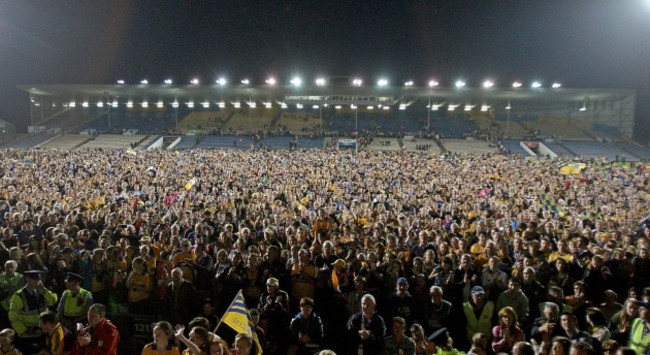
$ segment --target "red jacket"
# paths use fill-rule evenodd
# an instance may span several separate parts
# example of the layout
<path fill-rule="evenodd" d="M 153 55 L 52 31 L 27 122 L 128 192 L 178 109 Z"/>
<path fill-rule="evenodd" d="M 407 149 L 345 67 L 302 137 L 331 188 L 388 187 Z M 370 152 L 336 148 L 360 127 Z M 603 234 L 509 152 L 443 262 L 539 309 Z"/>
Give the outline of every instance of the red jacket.
<path fill-rule="evenodd" d="M 77 340 L 72 355 L 117 355 L 117 350 L 120 338 L 117 328 L 111 322 L 105 319 L 95 327 L 88 326 L 79 332 L 78 336 L 84 336 L 89 333 L 91 336 L 91 342 L 85 346 L 81 346 Z"/>

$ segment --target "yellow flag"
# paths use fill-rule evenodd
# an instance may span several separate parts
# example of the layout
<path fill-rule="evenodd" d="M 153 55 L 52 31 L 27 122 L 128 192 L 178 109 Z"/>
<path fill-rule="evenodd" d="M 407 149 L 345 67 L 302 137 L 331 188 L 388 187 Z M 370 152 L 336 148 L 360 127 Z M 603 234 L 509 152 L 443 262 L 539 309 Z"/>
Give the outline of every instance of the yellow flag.
<path fill-rule="evenodd" d="M 249 312 L 246 306 L 242 291 L 240 290 L 222 317 L 221 322 L 227 325 L 238 333 L 244 333 L 250 335 L 257 346 L 257 354 L 262 354 L 262 348 L 257 335 Z"/>
<path fill-rule="evenodd" d="M 340 282 L 338 276 L 336 272 L 336 269 L 333 269 L 331 273 L 331 280 L 333 289 L 340 291 Z"/>

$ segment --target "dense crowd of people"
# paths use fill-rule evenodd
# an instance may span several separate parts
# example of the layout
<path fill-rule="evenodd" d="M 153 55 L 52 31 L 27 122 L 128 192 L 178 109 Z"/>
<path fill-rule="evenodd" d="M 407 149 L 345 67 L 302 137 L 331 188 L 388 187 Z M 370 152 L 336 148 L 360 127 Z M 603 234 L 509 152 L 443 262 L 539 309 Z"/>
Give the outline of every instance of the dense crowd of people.
<path fill-rule="evenodd" d="M 180 354 L 260 353 L 275 354 L 495 354 L 499 353 L 546 354 L 648 353 L 650 346 L 650 221 L 650 166 L 644 163 L 615 164 L 591 159 L 583 170 L 565 174 L 557 161 L 502 155 L 431 155 L 427 153 L 314 151 L 223 151 L 191 150 L 174 152 L 2 150 L 0 176 L 0 305 L 0 353 L 84 354 L 119 353 Z M 108 320 L 118 314 L 155 316 L 151 344 L 126 344 L 129 334 Z M 255 332 L 234 332 L 220 321 L 241 289 Z"/>

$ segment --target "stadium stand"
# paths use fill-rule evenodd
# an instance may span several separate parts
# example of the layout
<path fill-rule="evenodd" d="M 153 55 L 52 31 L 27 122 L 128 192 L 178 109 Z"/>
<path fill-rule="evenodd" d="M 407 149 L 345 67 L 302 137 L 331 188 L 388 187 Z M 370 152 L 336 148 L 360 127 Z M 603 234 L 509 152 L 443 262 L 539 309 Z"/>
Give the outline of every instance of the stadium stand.
<path fill-rule="evenodd" d="M 462 153 L 470 153 L 475 154 L 492 153 L 498 151 L 497 147 L 493 146 L 488 142 L 480 140 L 464 139 L 447 139 L 442 142 L 444 146 L 449 152 Z"/>
<path fill-rule="evenodd" d="M 629 155 L 624 150 L 620 149 L 615 145 L 602 143 L 595 141 L 563 141 L 562 144 L 567 148 L 578 156 L 585 157 L 605 157 L 611 160 L 615 160 L 618 158 Z"/>
<path fill-rule="evenodd" d="M 321 128 L 321 120 L 320 113 L 314 112 L 282 112 L 279 119 L 276 124 L 278 131 L 288 133 L 294 135 L 310 135 L 319 132 Z"/>
<path fill-rule="evenodd" d="M 49 149 L 70 150 L 78 147 L 91 140 L 92 136 L 87 135 L 73 134 L 63 134 L 43 144 L 41 147 L 45 149 Z"/>
<path fill-rule="evenodd" d="M 503 140 L 505 141 L 501 141 L 501 143 L 510 154 L 516 154 L 525 157 L 531 156 L 521 147 L 521 141 L 517 140 Z"/>
<path fill-rule="evenodd" d="M 143 135 L 131 134 L 101 134 L 93 138 L 86 143 L 78 147 L 78 149 L 119 149 L 132 148 L 136 146 L 148 136 Z"/>

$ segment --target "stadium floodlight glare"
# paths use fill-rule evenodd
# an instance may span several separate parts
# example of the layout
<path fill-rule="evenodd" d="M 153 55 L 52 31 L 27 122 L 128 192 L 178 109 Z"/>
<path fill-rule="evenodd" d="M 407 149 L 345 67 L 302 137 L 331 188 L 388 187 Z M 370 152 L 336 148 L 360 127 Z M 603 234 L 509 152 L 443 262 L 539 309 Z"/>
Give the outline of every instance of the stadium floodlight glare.
<path fill-rule="evenodd" d="M 133 103 L 132 101 L 129 101 L 126 103 L 126 107 L 129 108 L 133 108 Z"/>
<path fill-rule="evenodd" d="M 441 105 L 435 104 L 431 106 L 431 110 L 434 111 L 438 111 L 440 106 Z"/>
<path fill-rule="evenodd" d="M 221 101 L 223 102 L 219 102 L 217 103 L 218 107 L 222 109 L 226 107 L 226 106 L 225 102 Z"/>
<path fill-rule="evenodd" d="M 256 102 L 254 101 L 250 101 L 246 103 L 248 104 L 248 106 L 253 109 L 256 108 Z"/>
<path fill-rule="evenodd" d="M 350 108 L 353 109 L 357 109 L 357 105 L 353 104 L 351 104 Z"/>
<path fill-rule="evenodd" d="M 455 83 L 455 87 L 459 89 L 462 88 L 464 88 L 466 86 L 466 82 L 462 80 L 457 80 Z"/>
<path fill-rule="evenodd" d="M 580 107 L 579 111 L 581 112 L 585 112 L 587 110 L 586 105 L 586 103 L 582 103 L 584 104 Z"/>
<path fill-rule="evenodd" d="M 386 87 L 388 84 L 388 80 L 383 78 L 382 78 L 377 81 L 377 85 L 380 87 Z"/>
<path fill-rule="evenodd" d="M 148 108 L 148 101 L 143 101 L 141 104 L 142 108 Z"/>
<path fill-rule="evenodd" d="M 207 100 L 203 102 L 202 103 L 203 108 L 208 109 L 210 106 L 209 100 L 208 102 Z"/>
<path fill-rule="evenodd" d="M 460 105 L 456 104 L 452 104 L 448 105 L 448 111 L 452 112 L 456 110 L 456 108 Z"/>
<path fill-rule="evenodd" d="M 412 87 L 414 84 L 415 83 L 411 80 L 407 81 L 404 84 L 405 87 Z"/>
<path fill-rule="evenodd" d="M 172 79 L 168 79 L 170 78 L 164 80 L 164 84 L 169 85 L 171 85 L 173 83 Z"/>
<path fill-rule="evenodd" d="M 300 103 L 298 103 L 297 105 L 296 103 L 296 108 L 299 109 L 303 109 L 304 105 Z"/>
<path fill-rule="evenodd" d="M 272 107 L 272 102 L 264 102 L 264 105 L 266 109 L 271 109 Z"/>
<path fill-rule="evenodd" d="M 326 80 L 324 78 L 320 77 L 316 79 L 315 78 L 315 82 L 316 86 L 322 87 L 326 85 Z"/>
<path fill-rule="evenodd" d="M 117 84 L 120 85 L 124 85 L 125 83 L 125 81 L 121 79 L 119 79 L 118 81 L 117 79 Z"/>
<path fill-rule="evenodd" d="M 194 108 L 194 102 L 192 101 L 190 101 L 186 103 L 187 107 L 191 109 Z"/>
<path fill-rule="evenodd" d="M 98 101 L 96 104 L 97 107 L 99 108 L 103 108 L 104 104 L 102 101 Z"/>
<path fill-rule="evenodd" d="M 82 102 L 82 106 L 83 108 L 87 108 L 89 107 L 89 103 L 87 101 L 83 101 L 85 102 Z"/>
<path fill-rule="evenodd" d="M 488 89 L 493 87 L 494 86 L 494 82 L 493 81 L 488 79 L 489 80 L 484 81 L 483 84 L 483 88 Z"/>
<path fill-rule="evenodd" d="M 542 83 L 538 81 L 534 81 L 533 83 L 532 81 L 531 88 L 536 89 L 540 88 L 542 87 Z"/>
<path fill-rule="evenodd" d="M 510 104 L 509 104 L 504 108 L 507 110 L 511 110 L 511 108 L 512 108 Z"/>
<path fill-rule="evenodd" d="M 311 107 L 316 110 L 320 108 L 320 106 L 316 104 Z"/>
<path fill-rule="evenodd" d="M 118 102 L 119 101 L 115 100 L 111 103 L 111 105 L 113 108 L 117 108 L 118 106 Z"/>
<path fill-rule="evenodd" d="M 225 86 L 227 84 L 227 80 L 223 77 L 220 77 L 220 78 L 216 80 L 216 83 L 221 86 Z"/>
<path fill-rule="evenodd" d="M 275 86 L 276 84 L 276 79 L 272 77 L 271 77 L 267 79 L 266 79 L 265 83 L 270 86 Z"/>
<path fill-rule="evenodd" d="M 289 106 L 285 103 L 284 102 L 280 103 L 281 108 L 283 109 L 287 109 L 288 107 Z"/>
<path fill-rule="evenodd" d="M 467 111 L 471 111 L 474 107 L 474 105 L 468 105 L 470 104 L 464 106 L 464 111 L 469 112 Z"/>
<path fill-rule="evenodd" d="M 241 80 L 241 84 L 245 85 L 249 85 L 250 84 L 250 80 L 246 78 Z"/>
<path fill-rule="evenodd" d="M 558 82 L 554 82 L 551 87 L 554 89 L 558 89 L 562 87 L 562 84 Z"/>
<path fill-rule="evenodd" d="M 382 109 L 386 111 L 391 109 L 390 108 L 389 106 L 388 106 L 383 106 Z"/>
<path fill-rule="evenodd" d="M 358 78 L 356 78 L 352 80 L 352 85 L 356 87 L 361 87 L 363 83 L 362 79 Z"/>
<path fill-rule="evenodd" d="M 518 81 L 514 81 L 516 82 L 513 82 L 512 87 L 516 89 L 522 87 L 522 83 Z"/>
<path fill-rule="evenodd" d="M 406 109 L 408 105 L 406 104 L 400 104 L 398 109 L 401 110 L 406 110 Z"/>
<path fill-rule="evenodd" d="M 480 111 L 483 112 L 487 112 L 490 108 L 490 106 L 485 104 L 481 106 Z"/>
<path fill-rule="evenodd" d="M 430 80 L 428 83 L 428 85 L 430 88 L 437 87 L 439 84 L 439 82 L 435 80 Z"/>
<path fill-rule="evenodd" d="M 194 85 L 198 85 L 199 83 L 199 79 L 197 78 L 193 78 L 190 82 L 190 84 Z"/>
<path fill-rule="evenodd" d="M 148 84 L 148 80 L 147 79 L 143 79 L 139 82 L 141 83 L 139 84 L 146 85 Z"/>
<path fill-rule="evenodd" d="M 156 105 L 157 108 L 163 108 L 164 106 L 164 104 L 162 100 L 161 100 L 157 102 Z"/>
<path fill-rule="evenodd" d="M 298 87 L 300 87 L 302 84 L 302 79 L 299 77 L 293 77 L 290 82 L 293 86 Z"/>
<path fill-rule="evenodd" d="M 171 103 L 171 106 L 174 108 L 178 108 L 179 106 L 179 102 L 177 101 L 175 101 Z"/>
<path fill-rule="evenodd" d="M 342 106 L 341 105 L 337 105 L 336 104 L 335 109 L 338 110 L 342 109 Z"/>
<path fill-rule="evenodd" d="M 374 106 L 370 105 L 368 107 L 367 105 L 367 110 L 374 110 Z"/>

